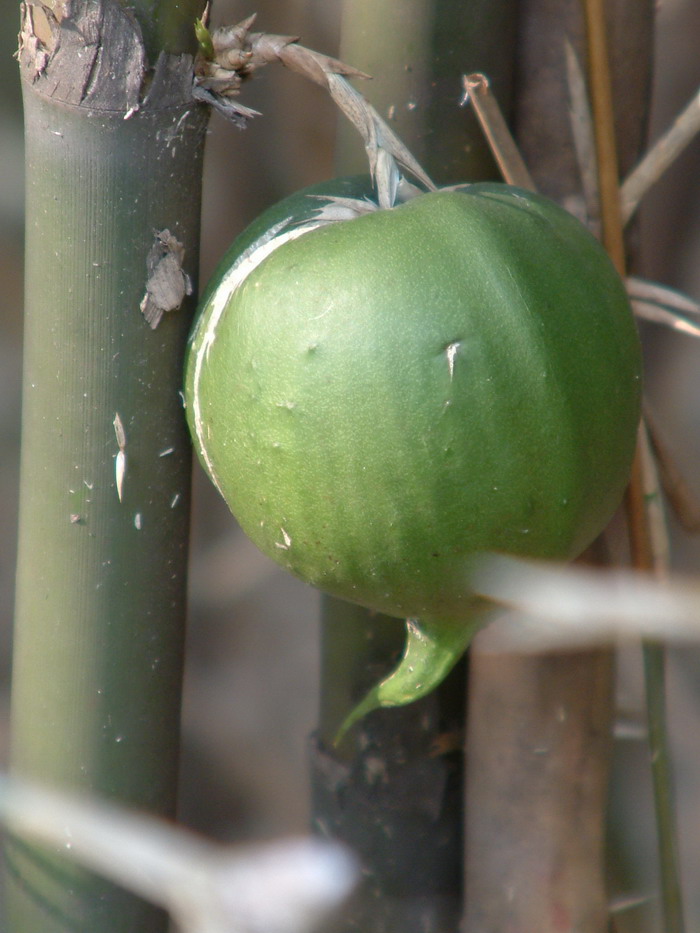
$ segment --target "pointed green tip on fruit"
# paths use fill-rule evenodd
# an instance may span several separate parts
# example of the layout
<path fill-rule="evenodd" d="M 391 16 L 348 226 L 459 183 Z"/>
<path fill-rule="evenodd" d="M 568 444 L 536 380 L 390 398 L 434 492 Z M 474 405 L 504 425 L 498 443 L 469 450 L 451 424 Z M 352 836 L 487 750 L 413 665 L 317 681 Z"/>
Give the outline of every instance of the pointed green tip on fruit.
<path fill-rule="evenodd" d="M 408 619 L 406 623 L 406 640 L 403 655 L 397 667 L 383 680 L 372 688 L 359 704 L 352 710 L 342 724 L 334 740 L 334 746 L 338 747 L 350 728 L 371 711 L 384 707 L 393 707 L 407 705 L 427 695 L 441 683 L 465 652 L 482 618 L 478 615 L 466 620 L 456 621 Z"/>
<path fill-rule="evenodd" d="M 214 49 L 210 31 L 201 19 L 196 19 L 194 27 L 196 38 L 202 55 L 209 61 L 213 60 L 214 56 Z"/>

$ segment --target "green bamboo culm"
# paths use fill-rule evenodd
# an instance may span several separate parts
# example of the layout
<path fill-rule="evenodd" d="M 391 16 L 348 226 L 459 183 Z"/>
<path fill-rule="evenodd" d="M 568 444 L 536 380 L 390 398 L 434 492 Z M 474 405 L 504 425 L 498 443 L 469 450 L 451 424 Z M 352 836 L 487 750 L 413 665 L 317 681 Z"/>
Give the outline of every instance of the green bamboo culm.
<path fill-rule="evenodd" d="M 370 933 L 400 930 L 405 933 L 429 928 L 437 933 L 457 929 L 462 911 L 462 826 L 463 760 L 461 744 L 465 712 L 464 665 L 460 665 L 435 694 L 404 708 L 376 711 L 350 730 L 336 749 L 332 743 L 342 722 L 365 693 L 394 667 L 402 651 L 405 631 L 402 622 L 326 596 L 322 597 L 321 690 L 318 742 L 312 751 L 313 819 L 316 830 L 346 841 L 362 858 L 365 881 L 345 914 L 340 930 Z M 342 6 L 340 58 L 374 77 L 360 89 L 392 127 L 438 185 L 497 177 L 497 171 L 472 112 L 460 108 L 463 73 L 488 72 L 505 110 L 509 106 L 513 68 L 517 0 L 346 0 Z M 339 124 L 335 162 L 338 176 L 367 171 L 367 158 L 353 130 L 342 120 Z"/>
<path fill-rule="evenodd" d="M 26 138 L 26 296 L 19 548 L 13 673 L 11 767 L 15 775 L 42 784 L 98 795 L 163 815 L 174 815 L 177 771 L 191 460 L 180 395 L 182 358 L 194 300 L 190 283 L 197 272 L 202 152 L 207 114 L 190 99 L 194 20 L 204 4 L 171 5 L 167 46 L 158 45 L 161 25 L 137 10 L 137 22 L 112 0 L 75 5 L 60 23 L 47 16 L 52 33 L 32 42 L 38 8 L 24 15 L 21 58 Z M 40 850 L 15 839 L 8 841 L 5 886 L 5 933 L 135 933 L 165 929 L 165 917 L 148 905 L 75 866 L 60 853 Z M 150 327 L 141 310 L 148 291 L 154 304 L 172 308 Z M 175 290 L 168 300 L 152 275 L 163 258 L 166 289 Z M 96 45 L 75 49 L 91 24 Z M 185 35 L 185 21 L 191 37 L 180 45 L 172 36 Z M 149 40 L 147 59 L 138 23 Z M 169 51 L 151 67 L 159 48 Z"/>
<path fill-rule="evenodd" d="M 515 59 L 513 53 L 517 20 L 515 0 L 405 0 L 379 3 L 368 0 L 345 0 L 342 9 L 341 58 L 373 76 L 374 80 L 362 85 L 362 92 L 380 112 L 437 184 L 443 185 L 501 177 L 471 108 L 458 109 L 462 92 L 461 75 L 476 71 L 486 72 L 501 106 L 507 113 L 510 106 Z M 353 130 L 343 121 L 339 126 L 336 167 L 340 175 L 366 171 L 366 160 Z"/>

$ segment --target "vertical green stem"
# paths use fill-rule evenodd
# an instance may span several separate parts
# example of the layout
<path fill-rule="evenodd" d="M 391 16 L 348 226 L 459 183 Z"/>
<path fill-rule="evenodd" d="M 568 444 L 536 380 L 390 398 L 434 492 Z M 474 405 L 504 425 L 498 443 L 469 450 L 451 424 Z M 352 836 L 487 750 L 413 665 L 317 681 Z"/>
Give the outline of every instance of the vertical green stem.
<path fill-rule="evenodd" d="M 375 77 L 373 81 L 362 85 L 362 90 L 439 185 L 498 176 L 495 164 L 472 112 L 457 110 L 462 93 L 461 75 L 474 71 L 486 71 L 503 108 L 509 108 L 514 60 L 512 53 L 516 27 L 515 2 L 505 0 L 408 0 L 378 3 L 371 0 L 356 0 L 343 4 L 341 58 Z M 339 128 L 336 162 L 339 173 L 366 171 L 366 160 L 354 134 L 342 123 Z"/>
<path fill-rule="evenodd" d="M 660 863 L 661 888 L 664 923 L 664 933 L 682 933 L 685 928 L 681 887 L 673 774 L 668 738 L 666 707 L 666 649 L 662 644 L 648 641 L 643 644 L 643 655 L 647 702 L 647 717 Z"/>
<path fill-rule="evenodd" d="M 17 776 L 110 798 L 165 815 L 175 812 L 189 505 L 190 451 L 179 397 L 183 351 L 194 299 L 165 315 L 155 330 L 148 326 L 140 309 L 148 277 L 147 258 L 160 231 L 168 230 L 184 247 L 184 271 L 197 276 L 202 144 L 207 115 L 189 99 L 191 59 L 171 59 L 168 81 L 150 83 L 150 96 L 135 113 L 118 94 L 128 63 L 138 59 L 138 37 L 106 0 L 102 24 L 117 24 L 100 36 L 102 61 L 111 54 L 124 65 L 101 74 L 98 61 L 89 94 L 74 73 L 80 58 L 58 56 L 36 80 L 30 50 L 23 53 L 27 176 L 26 294 L 20 521 L 13 685 L 11 767 Z M 13 840 L 7 845 L 7 933 L 102 933 L 164 929 L 165 920 L 154 909 L 50 853 Z M 61 40 L 72 41 L 76 24 L 68 15 L 61 24 Z"/>

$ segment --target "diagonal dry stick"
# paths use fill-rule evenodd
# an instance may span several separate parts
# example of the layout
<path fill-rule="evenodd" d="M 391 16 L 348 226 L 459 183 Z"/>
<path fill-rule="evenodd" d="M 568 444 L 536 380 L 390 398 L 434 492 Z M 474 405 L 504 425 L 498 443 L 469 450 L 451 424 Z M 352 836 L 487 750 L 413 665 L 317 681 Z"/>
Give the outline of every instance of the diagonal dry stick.
<path fill-rule="evenodd" d="M 629 221 L 644 196 L 662 175 L 674 162 L 700 131 L 700 90 L 679 115 L 669 129 L 657 141 L 633 170 L 621 186 L 621 207 L 624 224 Z"/>
<path fill-rule="evenodd" d="M 488 78 L 480 72 L 462 76 L 464 92 L 461 104 L 471 103 L 494 158 L 503 177 L 507 183 L 532 191 L 535 191 L 535 184 L 506 123 L 497 101 L 491 90 Z"/>

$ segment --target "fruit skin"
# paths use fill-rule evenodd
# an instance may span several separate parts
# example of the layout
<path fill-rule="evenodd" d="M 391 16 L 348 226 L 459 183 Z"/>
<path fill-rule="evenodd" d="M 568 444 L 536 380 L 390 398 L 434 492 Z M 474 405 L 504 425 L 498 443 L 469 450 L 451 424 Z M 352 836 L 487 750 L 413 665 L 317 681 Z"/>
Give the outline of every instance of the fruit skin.
<path fill-rule="evenodd" d="M 641 364 L 639 342 L 624 287 L 601 246 L 573 217 L 542 197 L 499 184 L 476 184 L 460 190 L 424 194 L 398 207 L 314 230 L 278 247 L 229 295 L 224 276 L 211 285 L 189 347 L 185 392 L 188 418 L 197 451 L 245 532 L 266 554 L 306 581 L 330 593 L 392 615 L 451 620 L 467 619 L 475 602 L 468 583 L 468 557 L 484 549 L 545 558 L 572 558 L 587 546 L 611 518 L 628 480 L 639 416 Z M 234 243 L 234 256 L 247 247 Z"/>
<path fill-rule="evenodd" d="M 204 308 L 223 277 L 244 252 L 252 247 L 268 231 L 286 220 L 293 224 L 303 223 L 311 219 L 323 202 L 322 198 L 340 197 L 361 199 L 365 198 L 374 199 L 375 195 L 374 189 L 369 175 L 355 175 L 331 179 L 307 187 L 272 205 L 255 218 L 236 238 L 223 255 L 200 298 L 200 309 Z M 201 321 L 203 310 L 199 310 L 198 321 Z"/>

